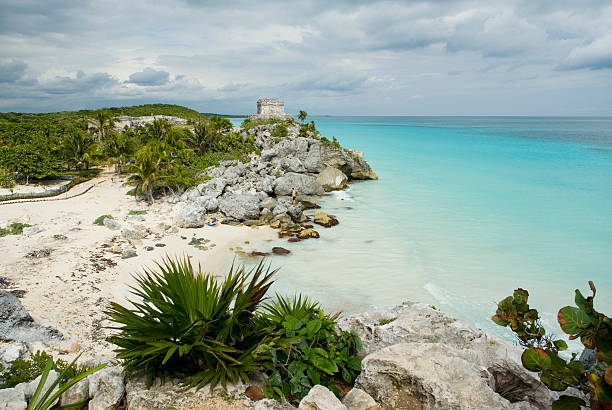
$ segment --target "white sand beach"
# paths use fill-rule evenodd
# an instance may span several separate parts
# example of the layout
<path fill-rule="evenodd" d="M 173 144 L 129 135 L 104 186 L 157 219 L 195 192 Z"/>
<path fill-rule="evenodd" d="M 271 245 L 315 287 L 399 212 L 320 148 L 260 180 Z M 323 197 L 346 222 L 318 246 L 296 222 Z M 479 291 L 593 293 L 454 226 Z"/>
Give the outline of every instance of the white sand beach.
<path fill-rule="evenodd" d="M 9 289 L 26 291 L 20 300 L 33 317 L 42 325 L 55 327 L 77 343 L 70 350 L 84 352 L 83 359 L 96 356 L 113 356 L 112 347 L 104 340 L 110 333 L 104 311 L 112 301 L 125 303 L 130 291 L 129 286 L 134 283 L 132 274 L 142 271 L 142 267 L 153 267 L 166 256 L 188 256 L 194 266 L 201 264 L 203 271 L 222 276 L 224 266 L 234 253 L 229 249 L 245 245 L 243 242 L 276 237 L 276 232 L 268 227 L 254 228 L 224 225 L 192 229 L 183 229 L 173 226 L 173 215 L 170 206 L 164 203 L 156 203 L 150 206 L 125 194 L 131 188 L 123 185 L 124 181 L 108 170 L 93 180 L 76 187 L 63 197 L 78 194 L 93 185 L 85 194 L 73 198 L 38 202 L 0 204 L 0 224 L 21 222 L 42 227 L 43 231 L 31 236 L 21 235 L 8 235 L 0 239 L 0 276 L 10 280 Z M 100 215 L 111 215 L 122 226 L 115 230 L 92 223 Z M 121 253 L 127 249 L 135 249 L 138 255 L 124 260 Z M 143 238 L 131 238 L 124 230 L 147 235 Z M 199 247 L 188 244 L 194 239 L 203 239 Z M 129 215 L 129 211 L 147 211 L 142 215 Z"/>

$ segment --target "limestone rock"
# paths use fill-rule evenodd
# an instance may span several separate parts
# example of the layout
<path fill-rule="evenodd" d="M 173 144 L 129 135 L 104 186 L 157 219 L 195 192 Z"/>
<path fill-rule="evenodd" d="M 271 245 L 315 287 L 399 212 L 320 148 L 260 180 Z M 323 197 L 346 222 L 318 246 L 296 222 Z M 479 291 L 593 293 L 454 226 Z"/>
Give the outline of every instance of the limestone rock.
<path fill-rule="evenodd" d="M 305 168 L 299 159 L 293 156 L 289 156 L 282 159 L 279 164 L 280 166 L 285 172 L 302 173 L 306 172 Z"/>
<path fill-rule="evenodd" d="M 289 199 L 285 198 L 279 198 L 276 205 L 273 210 L 274 215 L 277 217 L 283 214 L 288 214 L 293 221 L 299 220 L 302 215 L 303 205 L 297 202 L 294 206 Z"/>
<path fill-rule="evenodd" d="M 346 188 L 348 179 L 346 175 L 341 171 L 335 168 L 327 166 L 324 170 L 320 172 L 316 179 L 322 186 L 325 191 L 329 191 L 342 189 Z"/>
<path fill-rule="evenodd" d="M 132 248 L 127 248 L 122 252 L 121 257 L 123 259 L 127 259 L 138 256 L 136 249 Z"/>
<path fill-rule="evenodd" d="M 314 222 L 325 227 L 330 227 L 338 224 L 339 223 L 337 219 L 320 210 L 316 210 L 314 216 Z"/>
<path fill-rule="evenodd" d="M 0 389 L 0 410 L 24 410 L 27 408 L 27 404 L 24 392 L 24 390 L 14 387 L 15 388 Z"/>
<path fill-rule="evenodd" d="M 348 316 L 339 319 L 338 325 L 341 330 L 353 330 L 361 337 L 363 344 L 361 355 L 375 354 L 384 348 L 399 344 L 410 344 L 425 343 L 442 345 L 448 350 L 443 354 L 449 354 L 449 348 L 458 363 L 464 361 L 473 365 L 488 379 L 493 391 L 513 402 L 528 402 L 528 407 L 546 409 L 557 396 L 546 388 L 539 380 L 537 375 L 523 368 L 520 361 L 522 351 L 519 347 L 510 345 L 498 338 L 474 329 L 464 322 L 455 319 L 422 303 L 406 302 L 394 308 Z M 362 388 L 381 403 L 373 392 L 365 388 L 367 375 L 362 371 L 362 386 L 356 386 Z M 383 326 L 379 325 L 382 319 L 394 320 Z"/>
<path fill-rule="evenodd" d="M 362 390 L 358 388 L 353 388 L 343 397 L 342 403 L 346 406 L 348 410 L 375 410 L 380 409 L 380 407 L 371 396 Z"/>
<path fill-rule="evenodd" d="M 60 397 L 60 406 L 66 406 L 82 402 L 88 400 L 89 396 L 89 380 L 90 379 L 86 378 L 81 380 L 77 383 L 64 392 Z"/>
<path fill-rule="evenodd" d="M 272 210 L 276 207 L 277 203 L 277 200 L 273 198 L 269 197 L 261 202 L 260 205 L 261 208 L 266 208 L 270 210 Z"/>
<path fill-rule="evenodd" d="M 320 183 L 315 178 L 308 175 L 293 173 L 288 173 L 283 176 L 278 178 L 275 182 L 274 192 L 278 195 L 290 195 L 293 187 L 299 195 L 323 195 L 324 191 Z"/>
<path fill-rule="evenodd" d="M 60 342 L 61 338 L 61 334 L 55 329 L 41 326 L 35 322 L 16 296 L 5 290 L 0 290 L 0 340 L 5 341 L 19 341 L 27 343 L 38 342 L 42 342 L 48 344 L 56 344 Z"/>
<path fill-rule="evenodd" d="M 323 386 L 319 385 L 315 385 L 309 392 L 300 402 L 298 409 L 301 410 L 347 410 L 347 408 L 330 390 Z"/>
<path fill-rule="evenodd" d="M 178 225 L 185 228 L 198 228 L 204 226 L 205 222 L 205 218 L 206 210 L 202 205 L 195 202 L 188 202 L 178 206 L 179 208 L 175 216 Z"/>
<path fill-rule="evenodd" d="M 147 235 L 147 231 L 143 229 L 123 229 L 121 233 L 122 237 L 129 240 L 139 240 L 144 239 Z"/>
<path fill-rule="evenodd" d="M 245 194 L 225 193 L 220 199 L 219 204 L 219 209 L 226 215 L 240 221 L 251 219 L 258 219 L 260 214 L 259 198 L 255 195 Z"/>
<path fill-rule="evenodd" d="M 118 222 L 111 218 L 107 217 L 106 216 L 103 220 L 103 225 L 109 229 L 113 230 L 117 230 L 121 228 L 121 226 Z"/>
<path fill-rule="evenodd" d="M 224 178 L 217 177 L 212 179 L 201 185 L 202 189 L 199 190 L 204 197 L 204 195 L 211 196 L 216 198 L 220 196 L 223 192 L 228 183 Z"/>
<path fill-rule="evenodd" d="M 88 376 L 89 384 L 89 397 L 90 399 L 88 410 L 112 410 L 123 396 L 125 392 L 125 386 L 124 382 L 125 376 L 125 371 L 120 365 L 112 366 L 107 366 L 95 373 Z"/>
<path fill-rule="evenodd" d="M 310 228 L 309 229 L 305 229 L 298 233 L 298 238 L 302 239 L 315 238 L 319 238 L 320 236 L 318 232 Z"/>
<path fill-rule="evenodd" d="M 25 236 L 32 236 L 45 230 L 44 229 L 44 228 L 38 225 L 33 225 L 35 226 L 28 227 L 24 227 L 22 231 L 22 234 Z"/>
<path fill-rule="evenodd" d="M 386 408 L 395 408 L 494 409 L 526 409 L 532 407 L 527 403 L 512 403 L 495 392 L 490 384 L 489 373 L 483 368 L 463 358 L 456 349 L 440 343 L 401 343 L 383 349 L 367 356 L 362 363 L 362 371 L 356 382 L 356 386 L 369 394 Z"/>
<path fill-rule="evenodd" d="M 285 401 L 281 402 L 277 401 L 273 399 L 263 399 L 256 402 L 252 409 L 257 410 L 291 410 L 296 408 Z"/>
<path fill-rule="evenodd" d="M 18 359 L 25 359 L 29 354 L 29 350 L 26 344 L 21 342 L 12 342 L 0 348 L 0 363 L 6 368 L 14 361 Z"/>
<path fill-rule="evenodd" d="M 30 401 L 37 389 L 42 377 L 40 374 L 37 378 L 25 384 L 24 392 L 26 400 Z M 59 376 L 59 373 L 54 370 L 51 370 L 43 386 L 42 392 L 46 392 L 56 380 Z M 56 386 L 53 391 L 53 393 L 57 392 L 60 386 Z M 53 403 L 56 403 L 60 400 L 58 399 Z"/>

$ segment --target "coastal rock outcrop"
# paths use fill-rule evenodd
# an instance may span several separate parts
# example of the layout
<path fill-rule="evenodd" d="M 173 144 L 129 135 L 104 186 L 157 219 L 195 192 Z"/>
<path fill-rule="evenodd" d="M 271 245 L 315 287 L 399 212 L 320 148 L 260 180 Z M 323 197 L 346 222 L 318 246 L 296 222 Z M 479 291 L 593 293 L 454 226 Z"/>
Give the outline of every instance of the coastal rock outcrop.
<path fill-rule="evenodd" d="M 418 403 L 425 408 L 549 408 L 555 396 L 539 380 L 536 375 L 523 368 L 520 361 L 521 349 L 472 327 L 424 304 L 408 302 L 390 309 L 348 316 L 339 320 L 338 325 L 340 329 L 355 331 L 362 338 L 364 359 L 361 374 L 355 384 L 387 408 Z M 483 405 L 470 407 L 468 397 Z M 463 384 L 462 378 L 471 382 Z"/>
<path fill-rule="evenodd" d="M 335 168 L 328 166 L 322 171 L 318 175 L 316 179 L 322 186 L 326 192 L 342 189 L 346 188 L 348 180 L 347 176 L 341 171 Z"/>

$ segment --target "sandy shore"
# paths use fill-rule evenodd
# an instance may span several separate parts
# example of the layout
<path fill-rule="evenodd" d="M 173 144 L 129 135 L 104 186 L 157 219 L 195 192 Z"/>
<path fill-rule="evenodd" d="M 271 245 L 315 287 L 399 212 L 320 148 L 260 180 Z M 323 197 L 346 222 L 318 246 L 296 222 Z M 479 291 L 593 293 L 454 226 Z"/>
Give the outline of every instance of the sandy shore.
<path fill-rule="evenodd" d="M 165 256 L 188 256 L 195 266 L 201 264 L 203 270 L 220 276 L 224 275 L 223 268 L 233 254 L 232 249 L 249 242 L 276 237 L 276 232 L 268 227 L 253 228 L 222 225 L 193 229 L 181 229 L 173 226 L 173 212 L 166 203 L 157 203 L 150 206 L 125 194 L 130 189 L 110 171 L 86 184 L 95 186 L 85 194 L 72 199 L 0 205 L 0 223 L 20 222 L 41 226 L 45 230 L 32 236 L 10 235 L 0 238 L 0 275 L 11 282 L 9 289 L 25 291 L 20 300 L 39 324 L 55 327 L 78 344 L 74 349 L 84 351 L 83 359 L 101 355 L 112 356 L 112 347 L 104 340 L 111 332 L 103 327 L 110 325 L 103 312 L 113 300 L 124 304 L 129 294 L 129 285 L 134 284 L 132 274 L 142 271 L 145 266 L 152 267 Z M 122 228 L 115 230 L 92 224 L 95 219 L 104 214 L 112 215 Z M 123 259 L 121 253 L 127 249 L 135 249 L 138 256 Z M 142 238 L 125 237 L 124 230 L 147 234 Z M 129 215 L 130 211 L 147 211 L 142 215 Z M 199 247 L 194 246 L 193 237 L 202 240 Z"/>

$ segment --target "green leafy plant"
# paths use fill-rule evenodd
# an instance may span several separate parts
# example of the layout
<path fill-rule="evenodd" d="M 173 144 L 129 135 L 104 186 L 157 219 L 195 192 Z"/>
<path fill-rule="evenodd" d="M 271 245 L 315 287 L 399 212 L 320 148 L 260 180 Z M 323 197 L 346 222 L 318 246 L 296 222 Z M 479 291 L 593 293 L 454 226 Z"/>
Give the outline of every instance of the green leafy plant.
<path fill-rule="evenodd" d="M 282 123 L 278 124 L 277 124 L 273 131 L 271 135 L 276 139 L 287 137 L 288 133 L 287 127 Z"/>
<path fill-rule="evenodd" d="M 31 225 L 22 223 L 12 223 L 6 228 L 0 228 L 0 237 L 2 237 L 8 235 L 19 235 L 23 233 L 23 228 L 28 227 L 32 226 Z"/>
<path fill-rule="evenodd" d="M 128 214 L 131 215 L 143 215 L 147 214 L 147 211 L 145 210 L 130 210 Z"/>
<path fill-rule="evenodd" d="M 379 325 L 382 326 L 386 325 L 387 324 L 391 323 L 397 319 L 397 317 L 393 317 L 395 318 L 383 319 L 379 320 Z"/>
<path fill-rule="evenodd" d="M 51 408 L 56 400 L 66 391 L 81 380 L 105 367 L 107 362 L 91 369 L 79 372 L 75 374 L 70 375 L 70 369 L 75 368 L 75 364 L 80 356 L 80 353 L 60 374 L 58 378 L 45 390 L 43 390 L 48 377 L 54 366 L 53 358 L 49 358 L 43 370 L 41 379 L 28 405 L 27 410 L 46 410 Z M 57 391 L 53 391 L 57 388 Z"/>
<path fill-rule="evenodd" d="M 204 274 L 200 268 L 194 269 L 188 259 L 166 259 L 157 266 L 157 271 L 145 270 L 144 274 L 135 275 L 137 286 L 132 287 L 132 292 L 137 298 L 129 309 L 115 302 L 107 313 L 117 326 L 111 327 L 119 331 L 117 335 L 110 337 L 109 341 L 119 347 L 115 351 L 128 371 L 146 368 L 149 385 L 155 376 L 168 374 L 184 379 L 187 385 L 200 388 L 209 383 L 212 388 L 219 383 L 225 387 L 227 382 L 239 379 L 248 381 L 247 372 L 272 367 L 271 355 L 266 346 L 273 345 L 277 338 L 271 328 L 257 316 L 255 312 L 272 283 L 271 278 L 277 272 L 264 267 L 263 262 L 248 271 L 243 267 L 236 269 L 232 266 L 223 283 L 218 283 L 211 274 Z"/>
<path fill-rule="evenodd" d="M 281 343 L 270 348 L 274 362 L 275 370 L 268 379 L 264 391 L 268 398 L 279 398 L 283 396 L 293 402 L 297 402 L 305 396 L 313 385 L 319 384 L 327 387 L 339 396 L 338 386 L 353 384 L 361 369 L 361 359 L 355 355 L 361 348 L 361 340 L 355 332 L 337 331 L 335 321 L 339 315 L 327 316 L 317 303 L 312 301 L 307 297 L 284 298 L 277 295 L 277 301 L 263 306 L 264 318 L 284 337 Z"/>
<path fill-rule="evenodd" d="M 114 219 L 112 215 L 102 215 L 100 216 L 94 220 L 93 224 L 100 226 L 103 226 L 104 224 L 104 219 L 108 218 L 110 219 Z"/>
<path fill-rule="evenodd" d="M 591 397 L 591 409 L 612 408 L 612 319 L 594 310 L 593 303 L 596 292 L 593 282 L 588 281 L 593 295 L 585 298 L 579 290 L 575 291 L 575 306 L 566 306 L 559 310 L 557 319 L 562 331 L 569 335 L 570 340 L 579 339 L 586 348 L 596 349 L 598 361 L 592 369 L 585 370 L 583 363 L 576 359 L 576 352 L 567 360 L 559 356 L 559 352 L 566 350 L 568 346 L 564 340 L 556 339 L 547 333 L 541 323 L 538 311 L 528 305 L 528 292 L 523 289 L 516 289 L 512 295 L 499 302 L 497 312 L 491 319 L 500 326 L 509 326 L 516 335 L 520 344 L 526 348 L 521 357 L 523 366 L 528 370 L 539 373 L 540 379 L 551 391 L 564 391 L 569 387 L 574 387 Z M 573 396 L 563 395 L 553 405 L 553 409 L 578 409 L 586 404 L 582 399 Z"/>

